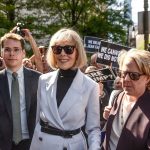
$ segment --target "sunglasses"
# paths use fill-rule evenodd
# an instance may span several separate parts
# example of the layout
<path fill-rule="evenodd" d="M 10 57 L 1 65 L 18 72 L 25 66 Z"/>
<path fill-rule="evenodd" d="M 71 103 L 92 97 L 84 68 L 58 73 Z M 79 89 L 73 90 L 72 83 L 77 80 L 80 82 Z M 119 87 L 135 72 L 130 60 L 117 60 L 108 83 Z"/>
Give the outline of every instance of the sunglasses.
<path fill-rule="evenodd" d="M 117 74 L 120 78 L 125 78 L 127 74 L 129 75 L 130 79 L 136 81 L 140 79 L 140 75 L 141 76 L 145 74 L 141 74 L 137 72 L 131 72 L 123 71 L 119 70 Z"/>
<path fill-rule="evenodd" d="M 53 46 L 51 46 L 52 49 L 54 54 L 59 55 L 57 54 L 61 54 L 62 50 L 62 49 L 66 52 L 64 53 L 71 55 L 69 54 L 73 54 L 75 47 L 76 46 L 68 45 L 63 46 L 57 45 Z"/>

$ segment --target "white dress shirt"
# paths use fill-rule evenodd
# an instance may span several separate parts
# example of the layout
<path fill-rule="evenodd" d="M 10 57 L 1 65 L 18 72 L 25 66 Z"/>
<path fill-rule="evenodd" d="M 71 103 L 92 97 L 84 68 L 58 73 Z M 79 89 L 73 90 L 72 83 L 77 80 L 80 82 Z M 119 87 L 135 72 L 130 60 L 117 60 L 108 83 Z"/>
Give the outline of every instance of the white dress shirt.
<path fill-rule="evenodd" d="M 18 77 L 19 86 L 20 98 L 20 104 L 21 120 L 22 136 L 23 139 L 28 139 L 29 137 L 29 135 L 27 123 L 26 108 L 25 92 L 24 78 L 23 67 L 22 67 L 17 71 Z M 12 74 L 13 72 L 11 70 L 7 69 L 7 73 L 9 88 L 10 96 L 11 98 L 11 88 L 12 78 Z"/>

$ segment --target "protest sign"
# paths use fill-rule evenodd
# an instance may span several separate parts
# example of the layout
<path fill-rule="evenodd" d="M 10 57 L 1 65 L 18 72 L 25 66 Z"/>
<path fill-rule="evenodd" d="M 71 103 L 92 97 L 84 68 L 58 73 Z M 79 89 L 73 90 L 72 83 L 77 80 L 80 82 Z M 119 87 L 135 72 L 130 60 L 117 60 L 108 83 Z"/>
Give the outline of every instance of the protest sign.
<path fill-rule="evenodd" d="M 104 68 L 102 69 L 96 70 L 86 73 L 86 75 L 87 75 L 95 81 L 97 82 L 101 82 L 99 81 L 104 82 L 110 80 L 115 80 L 116 77 L 112 70 L 109 68 Z"/>
<path fill-rule="evenodd" d="M 110 65 L 110 64 L 114 67 L 118 67 L 118 65 L 117 61 L 118 55 L 120 52 L 120 51 L 124 49 L 124 50 L 128 50 L 130 49 L 129 47 L 125 47 L 125 46 L 112 43 L 106 41 L 102 41 L 101 39 L 101 43 L 100 48 L 98 54 L 97 63 L 101 63 L 106 65 Z"/>
<path fill-rule="evenodd" d="M 106 65 L 110 65 L 110 64 L 114 67 L 118 67 L 118 65 L 117 61 L 118 55 L 120 52 L 120 51 L 124 49 L 125 50 L 129 50 L 130 48 L 131 47 L 127 47 L 122 45 L 117 44 L 102 40 L 101 38 L 89 36 L 85 36 L 84 39 L 84 46 L 86 50 L 86 52 L 91 53 L 98 53 L 97 63 L 100 63 Z"/>
<path fill-rule="evenodd" d="M 87 52 L 91 53 L 95 53 L 99 51 L 101 43 L 101 39 L 97 37 L 87 36 L 85 36 L 84 39 L 84 48 L 85 48 Z"/>

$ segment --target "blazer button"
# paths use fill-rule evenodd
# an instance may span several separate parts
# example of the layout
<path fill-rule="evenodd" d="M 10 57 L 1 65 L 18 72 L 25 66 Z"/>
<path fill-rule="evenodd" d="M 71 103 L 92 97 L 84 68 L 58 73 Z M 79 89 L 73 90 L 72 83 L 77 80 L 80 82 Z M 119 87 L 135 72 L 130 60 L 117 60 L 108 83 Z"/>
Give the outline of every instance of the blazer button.
<path fill-rule="evenodd" d="M 42 137 L 39 137 L 39 140 L 42 141 L 43 140 Z"/>
<path fill-rule="evenodd" d="M 66 146 L 65 148 L 64 146 L 63 150 L 67 150 Z"/>

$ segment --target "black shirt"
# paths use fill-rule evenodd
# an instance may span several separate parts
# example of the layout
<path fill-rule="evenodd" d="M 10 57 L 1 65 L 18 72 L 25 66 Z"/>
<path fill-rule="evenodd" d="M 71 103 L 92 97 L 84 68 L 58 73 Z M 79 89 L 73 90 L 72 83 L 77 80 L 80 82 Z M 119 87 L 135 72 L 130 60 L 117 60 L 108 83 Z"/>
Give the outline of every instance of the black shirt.
<path fill-rule="evenodd" d="M 76 70 L 72 70 L 68 69 L 69 70 L 64 70 L 60 69 L 59 71 L 57 83 L 57 89 L 56 93 L 57 105 L 59 107 L 61 103 L 69 88 L 70 87 L 73 80 L 77 72 L 77 68 Z"/>

